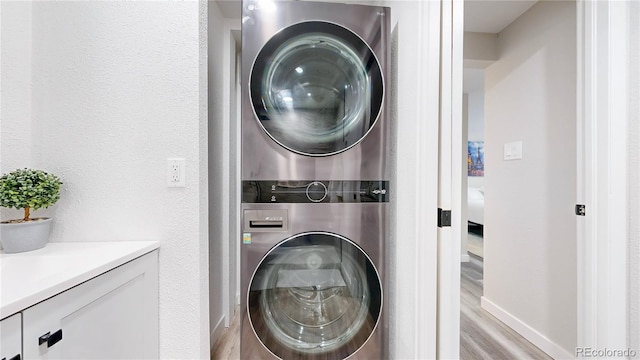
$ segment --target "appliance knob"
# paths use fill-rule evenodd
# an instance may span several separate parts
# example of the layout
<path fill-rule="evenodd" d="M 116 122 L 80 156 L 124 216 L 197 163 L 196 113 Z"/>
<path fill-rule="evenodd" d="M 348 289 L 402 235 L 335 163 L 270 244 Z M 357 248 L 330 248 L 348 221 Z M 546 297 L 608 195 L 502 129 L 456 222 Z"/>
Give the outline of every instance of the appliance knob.
<path fill-rule="evenodd" d="M 327 194 L 327 187 L 321 182 L 312 182 L 307 186 L 306 191 L 306 195 L 309 200 L 313 202 L 321 202 L 326 198 Z"/>

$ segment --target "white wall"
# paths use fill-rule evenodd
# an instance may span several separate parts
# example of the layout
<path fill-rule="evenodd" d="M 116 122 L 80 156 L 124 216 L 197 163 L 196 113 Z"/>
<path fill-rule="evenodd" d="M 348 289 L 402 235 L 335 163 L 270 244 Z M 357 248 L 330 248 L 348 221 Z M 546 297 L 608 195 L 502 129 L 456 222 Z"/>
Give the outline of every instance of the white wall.
<path fill-rule="evenodd" d="M 461 227 L 461 244 L 460 248 L 461 252 L 461 262 L 470 262 L 470 257 L 467 251 L 468 239 L 469 234 L 468 229 L 468 207 L 467 205 L 469 181 L 467 163 L 465 157 L 465 152 L 463 149 L 462 153 L 463 157 L 461 160 L 461 164 L 463 168 L 461 183 L 461 192 L 462 206 L 460 210 L 460 218 L 462 222 Z M 462 137 L 461 141 L 463 146 L 468 143 L 469 115 L 469 101 L 467 93 L 463 93 L 462 110 Z"/>
<path fill-rule="evenodd" d="M 468 141 L 485 141 L 484 128 L 484 88 L 482 87 L 471 91 L 467 94 L 468 100 Z M 467 178 L 469 186 L 475 188 L 484 188 L 484 177 L 472 176 L 468 176 Z"/>
<path fill-rule="evenodd" d="M 468 137 L 468 141 L 484 141 L 484 88 L 482 88 L 468 92 L 468 116 L 469 120 Z"/>
<path fill-rule="evenodd" d="M 497 41 L 497 34 L 491 33 L 464 32 L 464 47 L 463 51 L 464 55 L 464 67 L 480 68 L 484 68 L 494 62 L 498 58 Z"/>
<path fill-rule="evenodd" d="M 32 7 L 30 2 L 0 2 L 1 20 L 0 47 L 1 51 L 0 64 L 0 90 L 1 94 L 0 99 L 0 173 L 4 173 L 18 168 L 31 166 L 31 71 L 31 29 Z M 6 211 L 2 208 L 2 219 L 15 213 Z M 5 156 L 1 154 L 10 154 L 10 156 Z"/>
<path fill-rule="evenodd" d="M 498 35 L 500 59 L 485 70 L 485 260 L 483 305 L 492 304 L 491 310 L 524 327 L 526 334 L 532 341 L 555 357 L 566 357 L 573 353 L 576 343 L 576 226 L 573 210 L 575 204 L 576 168 L 576 6 L 574 2 L 555 1 L 551 2 L 542 1 L 535 5 Z M 523 160 L 503 161 L 503 143 L 523 141 Z"/>
<path fill-rule="evenodd" d="M 202 12 L 206 13 L 206 3 L 190 2 L 34 2 L 32 6 L 31 39 L 31 118 L 2 118 L 2 137 L 30 145 L 30 159 L 23 156 L 20 148 L 2 146 L 2 164 L 21 162 L 15 166 L 29 165 L 57 173 L 64 181 L 62 197 L 58 204 L 41 214 L 53 214 L 55 221 L 50 241 L 79 241 L 160 240 L 160 358 L 205 358 L 209 356 L 207 200 L 207 161 L 206 84 L 199 80 L 206 71 L 203 50 L 206 46 L 201 19 Z M 166 188 L 166 157 L 180 156 L 186 159 L 186 188 Z M 2 96 L 15 96 L 28 103 L 27 94 L 17 95 L 3 81 Z M 31 121 L 31 130 L 15 130 L 17 121 Z M 8 24 L 2 21 L 3 40 Z M 3 43 L 3 60 L 7 50 Z"/>

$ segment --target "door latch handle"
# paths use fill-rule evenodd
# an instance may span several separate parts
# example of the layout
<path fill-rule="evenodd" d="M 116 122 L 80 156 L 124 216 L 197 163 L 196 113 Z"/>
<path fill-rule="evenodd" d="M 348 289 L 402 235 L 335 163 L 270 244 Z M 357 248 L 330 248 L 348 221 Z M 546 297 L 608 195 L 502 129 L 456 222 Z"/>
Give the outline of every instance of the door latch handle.
<path fill-rule="evenodd" d="M 46 343 L 48 348 L 51 347 L 57 343 L 61 340 L 62 340 L 62 329 L 58 330 L 52 334 L 49 332 L 39 337 L 39 345 Z"/>

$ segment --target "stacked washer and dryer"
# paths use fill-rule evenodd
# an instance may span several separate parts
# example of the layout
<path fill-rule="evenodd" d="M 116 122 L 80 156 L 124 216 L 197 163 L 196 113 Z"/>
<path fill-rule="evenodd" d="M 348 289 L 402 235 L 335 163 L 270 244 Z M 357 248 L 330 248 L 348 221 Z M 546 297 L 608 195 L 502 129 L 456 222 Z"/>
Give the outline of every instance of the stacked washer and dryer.
<path fill-rule="evenodd" d="M 241 359 L 345 359 L 372 359 L 386 357 L 387 324 L 384 298 L 386 283 L 385 251 L 390 212 L 389 195 L 389 123 L 384 81 L 388 79 L 389 57 L 389 8 L 329 3 L 248 0 L 243 2 L 242 35 L 242 158 L 241 333 Z"/>

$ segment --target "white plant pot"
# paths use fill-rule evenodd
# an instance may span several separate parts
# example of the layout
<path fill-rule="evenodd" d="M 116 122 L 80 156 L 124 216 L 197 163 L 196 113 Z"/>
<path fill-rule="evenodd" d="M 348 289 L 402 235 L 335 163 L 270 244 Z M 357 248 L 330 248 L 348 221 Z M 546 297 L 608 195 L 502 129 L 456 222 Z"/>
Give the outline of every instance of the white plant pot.
<path fill-rule="evenodd" d="M 0 240 L 5 253 L 16 253 L 30 251 L 42 248 L 47 244 L 49 237 L 52 218 L 43 218 L 43 219 L 21 223 L 4 223 L 0 224 Z"/>

